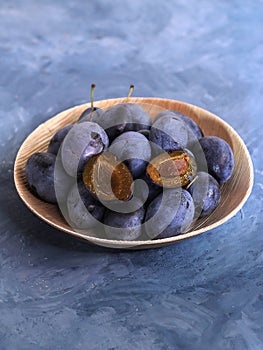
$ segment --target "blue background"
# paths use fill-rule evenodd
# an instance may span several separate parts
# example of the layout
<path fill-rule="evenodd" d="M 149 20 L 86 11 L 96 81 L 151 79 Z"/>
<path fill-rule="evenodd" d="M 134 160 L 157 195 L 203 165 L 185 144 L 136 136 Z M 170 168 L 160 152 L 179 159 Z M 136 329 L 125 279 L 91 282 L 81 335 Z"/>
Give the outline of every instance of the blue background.
<path fill-rule="evenodd" d="M 262 216 L 263 172 L 263 3 L 259 0 L 230 1 L 190 0 L 146 1 L 108 0 L 87 1 L 59 0 L 54 1 L 12 0 L 0 0 L 0 270 L 0 350 L 63 349 L 142 349 L 146 350 L 187 349 L 238 349 L 263 349 L 263 221 Z M 134 96 L 160 97 L 182 100 L 205 108 L 215 113 L 232 125 L 245 141 L 253 159 L 255 170 L 255 182 L 253 192 L 243 209 L 227 223 L 213 231 L 175 245 L 148 251 L 115 251 L 94 247 L 76 240 L 48 226 L 32 214 L 17 196 L 13 182 L 13 164 L 16 153 L 26 136 L 40 124 L 61 110 L 89 100 L 89 86 L 93 81 L 97 84 L 96 99 L 126 96 L 130 83 L 135 84 Z"/>

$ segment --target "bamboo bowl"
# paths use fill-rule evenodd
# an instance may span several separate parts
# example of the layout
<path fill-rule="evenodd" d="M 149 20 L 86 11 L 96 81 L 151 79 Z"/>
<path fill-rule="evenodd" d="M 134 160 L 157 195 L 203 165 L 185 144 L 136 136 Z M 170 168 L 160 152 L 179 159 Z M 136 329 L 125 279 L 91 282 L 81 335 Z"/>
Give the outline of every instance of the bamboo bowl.
<path fill-rule="evenodd" d="M 60 113 L 43 123 L 30 134 L 24 142 L 19 150 L 15 161 L 14 170 L 14 175 L 15 185 L 19 195 L 30 210 L 46 222 L 58 229 L 74 236 L 85 240 L 91 243 L 113 248 L 136 249 L 143 249 L 159 247 L 180 241 L 203 233 L 221 225 L 234 216 L 241 208 L 248 198 L 251 192 L 253 184 L 253 167 L 251 159 L 247 149 L 243 141 L 233 128 L 217 116 L 201 108 L 185 103 L 173 100 L 153 98 L 130 98 L 129 102 L 139 104 L 146 109 L 152 120 L 159 109 L 172 109 L 182 113 L 193 119 L 201 128 L 206 136 L 212 135 L 220 137 L 226 140 L 232 148 L 235 161 L 235 166 L 233 174 L 230 180 L 221 187 L 221 200 L 219 206 L 214 210 L 210 216 L 197 220 L 191 231 L 181 235 L 162 239 L 143 241 L 118 241 L 95 237 L 91 229 L 88 234 L 84 234 L 77 232 L 69 226 L 65 219 L 61 215 L 57 206 L 42 201 L 31 194 L 25 176 L 25 163 L 32 153 L 46 151 L 50 139 L 58 129 L 77 120 L 80 115 L 91 104 L 84 104 L 71 108 Z M 111 106 L 126 101 L 120 98 L 107 100 L 97 101 L 95 105 L 102 108 L 107 108 Z"/>

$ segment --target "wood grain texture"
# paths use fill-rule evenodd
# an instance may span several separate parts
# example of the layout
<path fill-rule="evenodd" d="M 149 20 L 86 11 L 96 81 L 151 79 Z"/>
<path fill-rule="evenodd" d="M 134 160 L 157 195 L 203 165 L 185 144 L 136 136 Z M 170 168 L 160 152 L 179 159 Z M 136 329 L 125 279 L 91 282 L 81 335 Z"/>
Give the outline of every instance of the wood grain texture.
<path fill-rule="evenodd" d="M 224 223 L 236 214 L 241 208 L 250 195 L 253 184 L 253 167 L 251 159 L 247 149 L 244 143 L 240 137 L 231 126 L 215 115 L 203 109 L 183 102 L 172 100 L 153 98 L 131 98 L 129 102 L 140 104 L 149 114 L 152 120 L 161 109 L 172 109 L 182 113 L 193 119 L 201 128 L 206 136 L 212 135 L 220 137 L 227 141 L 231 147 L 233 151 L 235 162 L 234 172 L 230 180 L 221 187 L 221 200 L 219 205 L 211 215 L 197 221 L 190 231 L 184 234 L 178 236 L 150 241 L 116 241 L 93 237 L 93 233 L 91 230 L 88 235 L 74 231 L 61 216 L 56 205 L 49 204 L 42 201 L 35 197 L 29 190 L 25 175 L 25 164 L 27 160 L 33 153 L 37 152 L 46 151 L 50 139 L 58 129 L 68 124 L 74 123 L 80 115 L 91 104 L 83 104 L 64 111 L 55 116 L 42 124 L 29 135 L 20 148 L 17 155 L 14 167 L 14 178 L 17 191 L 24 202 L 32 212 L 51 225 L 58 229 L 82 239 L 87 240 L 92 243 L 108 247 L 132 249 L 141 249 L 157 247 L 186 239 L 210 230 Z M 127 99 L 111 99 L 109 100 L 96 101 L 95 105 L 102 108 L 106 108 L 124 101 Z"/>

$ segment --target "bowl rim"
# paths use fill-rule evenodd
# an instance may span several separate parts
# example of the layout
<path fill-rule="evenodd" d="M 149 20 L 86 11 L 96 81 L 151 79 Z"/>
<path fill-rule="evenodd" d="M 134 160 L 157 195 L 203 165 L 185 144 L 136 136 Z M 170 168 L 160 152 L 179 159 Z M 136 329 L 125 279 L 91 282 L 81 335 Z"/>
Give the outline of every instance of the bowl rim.
<path fill-rule="evenodd" d="M 55 223 L 50 219 L 39 213 L 36 208 L 30 205 L 24 195 L 24 188 L 19 179 L 19 174 L 20 172 L 18 162 L 30 137 L 36 132 L 38 128 L 44 125 L 54 118 L 60 118 L 60 116 L 73 112 L 76 108 L 83 107 L 83 109 L 90 107 L 90 103 L 79 104 L 62 111 L 47 120 L 32 131 L 26 138 L 21 145 L 17 153 L 14 164 L 14 181 L 16 189 L 20 197 L 25 204 L 34 214 L 53 227 L 76 237 L 97 245 L 119 249 L 140 249 L 157 248 L 161 246 L 181 241 L 185 239 L 193 237 L 212 230 L 228 221 L 238 213 L 248 199 L 252 191 L 254 180 L 254 174 L 253 163 L 245 142 L 242 139 L 232 126 L 216 115 L 205 109 L 192 104 L 177 100 L 161 98 L 147 97 L 133 97 L 129 99 L 129 103 L 136 103 L 147 104 L 147 102 L 159 102 L 158 106 L 160 106 L 168 101 L 180 104 L 186 107 L 194 108 L 197 111 L 209 115 L 220 123 L 233 134 L 240 144 L 248 162 L 249 174 L 249 180 L 247 190 L 239 204 L 225 216 L 219 220 L 209 225 L 186 233 L 171 237 L 151 240 L 138 240 L 134 241 L 114 240 L 90 236 L 67 228 Z M 112 105 L 126 101 L 126 97 L 122 98 L 119 98 L 100 100 L 93 102 L 98 106 L 106 103 Z"/>

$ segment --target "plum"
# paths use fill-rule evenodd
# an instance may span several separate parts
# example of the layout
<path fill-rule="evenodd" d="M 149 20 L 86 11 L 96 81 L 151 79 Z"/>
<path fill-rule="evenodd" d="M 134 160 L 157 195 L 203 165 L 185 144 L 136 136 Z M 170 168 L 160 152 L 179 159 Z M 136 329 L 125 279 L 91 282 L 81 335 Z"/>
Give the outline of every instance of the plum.
<path fill-rule="evenodd" d="M 198 170 L 205 170 L 217 180 L 219 184 L 222 184 L 229 180 L 232 175 L 234 168 L 234 158 L 232 150 L 229 145 L 226 141 L 218 137 L 214 136 L 207 136 L 200 139 L 196 145 L 192 148 L 194 155 L 198 162 Z"/>
<path fill-rule="evenodd" d="M 156 116 L 155 121 L 156 121 L 164 116 L 168 115 L 172 115 L 170 114 L 173 113 L 172 117 L 176 120 L 178 120 L 182 121 L 186 124 L 188 132 L 188 138 L 187 147 L 189 147 L 194 141 L 198 140 L 204 136 L 202 131 L 200 127 L 189 117 L 185 115 L 174 110 L 166 110 L 161 112 Z"/>
<path fill-rule="evenodd" d="M 87 159 L 92 156 L 101 152 L 108 147 L 109 142 L 108 137 L 104 130 L 97 124 L 93 122 L 84 122 L 79 124 L 75 124 L 73 128 L 69 131 L 64 140 L 61 147 L 61 157 L 63 165 L 66 171 L 70 176 L 75 177 L 77 176 L 77 171 L 80 160 Z"/>
<path fill-rule="evenodd" d="M 104 213 L 105 209 L 94 197 L 90 195 L 88 191 L 83 191 L 80 194 L 76 182 L 72 187 L 68 195 L 67 202 L 67 207 L 69 222 L 74 228 L 82 230 L 91 228 L 97 226 L 98 222 L 102 220 Z"/>
<path fill-rule="evenodd" d="M 103 113 L 94 113 L 93 121 L 99 124 L 106 132 L 109 138 L 110 142 L 125 131 L 137 131 L 142 130 L 149 129 L 151 124 L 150 118 L 146 112 L 139 105 L 128 103 L 121 103 L 114 106 L 108 109 Z"/>
<path fill-rule="evenodd" d="M 165 190 L 150 203 L 146 211 L 145 222 L 145 231 L 148 237 L 152 239 L 155 238 L 164 238 L 178 235 L 187 231 L 192 223 L 194 216 L 194 202 L 189 192 L 181 188 L 174 189 Z"/>
<path fill-rule="evenodd" d="M 25 168 L 26 176 L 29 186 L 29 187 L 33 194 L 34 194 L 44 201 L 51 203 L 56 203 L 57 201 L 55 192 L 54 181 L 54 171 L 56 156 L 51 153 L 39 152 L 31 155 L 29 159 L 27 160 Z"/>
<path fill-rule="evenodd" d="M 205 172 L 197 172 L 197 178 L 191 185 L 188 190 L 192 196 L 194 202 L 195 208 L 195 216 L 196 218 L 210 215 L 212 212 L 218 205 L 220 201 L 220 188 L 218 182 L 209 174 Z"/>
<path fill-rule="evenodd" d="M 171 111 L 171 113 L 164 115 L 160 117 L 157 116 L 157 120 L 153 124 L 150 130 L 149 136 L 149 140 L 155 144 L 161 149 L 165 151 L 179 150 L 180 149 L 185 148 L 188 142 L 188 132 L 186 124 L 181 120 L 174 118 L 174 115 Z"/>
<path fill-rule="evenodd" d="M 132 188 L 133 178 L 127 166 L 122 162 L 112 153 L 108 151 L 105 151 L 91 157 L 84 161 L 80 161 L 77 174 L 77 179 L 79 186 L 87 189 L 93 196 L 101 201 L 115 201 L 117 200 L 126 201 L 130 199 L 132 195 Z"/>
<path fill-rule="evenodd" d="M 157 185 L 168 188 L 179 187 L 185 186 L 191 182 L 194 177 L 196 173 L 197 168 L 195 159 L 192 153 L 188 150 L 184 149 L 185 150 L 175 150 L 161 153 L 160 155 L 152 159 L 148 165 L 146 169 L 147 174 L 153 182 Z"/>
<path fill-rule="evenodd" d="M 134 195 L 142 199 L 146 206 L 158 195 L 162 192 L 162 188 L 154 183 L 147 174 L 142 174 L 139 180 L 135 181 L 134 185 L 134 192 L 133 190 Z"/>
<path fill-rule="evenodd" d="M 131 131 L 122 134 L 115 139 L 112 143 L 109 148 L 110 151 L 117 156 L 120 160 L 124 162 L 132 174 L 133 178 L 137 178 L 145 171 L 147 164 L 151 157 L 151 147 L 149 142 L 145 136 L 137 132 Z"/>
<path fill-rule="evenodd" d="M 52 154 L 57 155 L 61 145 L 64 139 L 73 126 L 74 125 L 68 125 L 58 130 L 55 134 L 51 139 L 49 143 L 47 152 L 50 153 L 54 153 Z"/>
<path fill-rule="evenodd" d="M 145 212 L 144 208 L 142 207 L 137 210 L 129 213 L 120 213 L 107 209 L 105 212 L 103 223 L 104 221 L 104 228 L 107 238 L 115 240 L 124 240 L 128 241 L 135 240 L 142 234 L 142 223 L 144 218 Z"/>
<path fill-rule="evenodd" d="M 87 121 L 89 122 L 94 121 L 94 117 L 96 120 L 96 116 L 100 116 L 99 115 L 104 113 L 104 110 L 97 107 L 90 107 L 83 111 L 83 112 L 80 116 L 78 120 L 78 123 L 82 123 Z"/>

